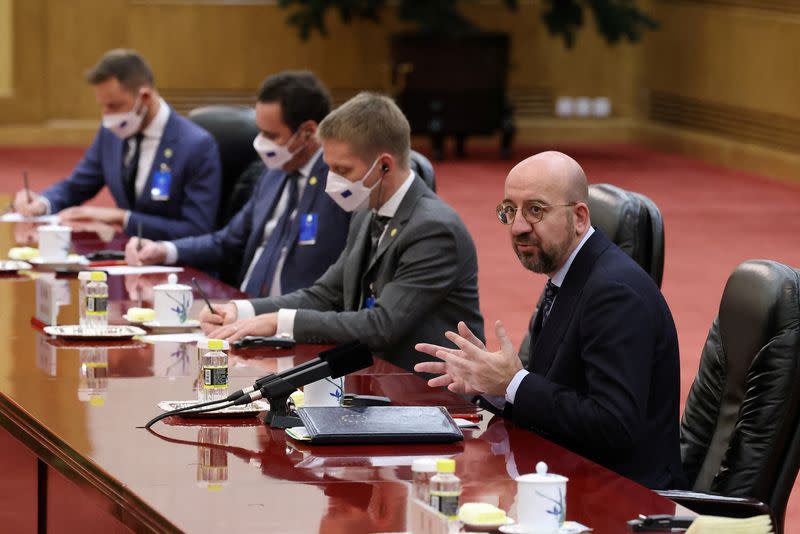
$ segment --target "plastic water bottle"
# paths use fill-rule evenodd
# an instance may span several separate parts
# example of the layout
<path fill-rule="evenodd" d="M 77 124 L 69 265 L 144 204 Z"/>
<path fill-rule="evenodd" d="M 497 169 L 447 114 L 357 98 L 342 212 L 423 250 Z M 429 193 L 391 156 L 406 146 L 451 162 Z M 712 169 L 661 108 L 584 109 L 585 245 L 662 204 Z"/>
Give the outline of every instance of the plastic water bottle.
<path fill-rule="evenodd" d="M 450 519 L 457 519 L 458 515 L 459 501 L 462 488 L 460 479 L 455 474 L 455 461 L 452 459 L 438 459 L 436 464 L 437 472 L 430 480 L 430 503 L 432 507 Z"/>
<path fill-rule="evenodd" d="M 201 358 L 201 364 L 203 376 L 202 393 L 202 400 L 206 401 L 219 400 L 223 399 L 228 396 L 228 357 L 224 350 L 224 341 L 217 339 L 208 339 L 208 351 Z"/>
<path fill-rule="evenodd" d="M 105 272 L 101 271 L 90 271 L 90 279 L 85 286 L 85 304 L 81 320 L 81 325 L 90 328 L 105 329 L 108 325 L 108 293 L 107 276 Z"/>
<path fill-rule="evenodd" d="M 198 400 L 202 401 L 205 399 L 204 376 L 205 375 L 203 367 L 204 356 L 210 351 L 209 343 L 210 339 L 204 339 L 197 342 L 197 357 L 195 370 L 197 370 L 193 386 L 193 388 L 197 393 Z M 222 350 L 226 355 L 226 359 L 230 348 L 228 341 L 222 340 L 222 348 L 218 350 Z"/>
<path fill-rule="evenodd" d="M 91 279 L 91 271 L 82 271 L 78 273 L 79 287 L 79 322 L 80 326 L 85 328 L 89 326 L 87 322 L 86 313 L 86 286 Z"/>

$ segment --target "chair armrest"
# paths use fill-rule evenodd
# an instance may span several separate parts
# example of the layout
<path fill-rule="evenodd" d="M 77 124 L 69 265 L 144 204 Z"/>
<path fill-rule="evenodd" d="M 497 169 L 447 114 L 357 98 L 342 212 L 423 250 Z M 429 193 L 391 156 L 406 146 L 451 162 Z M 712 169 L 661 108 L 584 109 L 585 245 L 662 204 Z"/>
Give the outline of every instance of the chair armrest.
<path fill-rule="evenodd" d="M 777 523 L 768 505 L 753 498 L 730 497 L 719 495 L 699 492 L 679 490 L 655 490 L 658 494 L 671 500 L 699 514 L 727 517 L 743 518 L 761 515 L 769 515 L 774 528 Z"/>

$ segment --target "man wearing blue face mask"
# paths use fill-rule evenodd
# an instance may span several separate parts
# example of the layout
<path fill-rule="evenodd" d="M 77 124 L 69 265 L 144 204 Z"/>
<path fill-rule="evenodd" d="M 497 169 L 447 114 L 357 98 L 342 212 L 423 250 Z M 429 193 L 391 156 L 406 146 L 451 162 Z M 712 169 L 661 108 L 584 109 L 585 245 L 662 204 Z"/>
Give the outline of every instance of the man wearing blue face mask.
<path fill-rule="evenodd" d="M 15 196 L 14 207 L 17 212 L 29 216 L 58 213 L 62 222 L 79 228 L 87 223 L 111 225 L 133 236 L 141 225 L 143 235 L 156 239 L 170 239 L 210 231 L 218 208 L 221 180 L 220 162 L 216 142 L 206 131 L 175 113 L 159 95 L 155 87 L 152 71 L 142 57 L 133 51 L 117 49 L 106 53 L 87 75 L 103 114 L 102 125 L 93 143 L 71 175 L 40 194 L 22 190 Z M 118 206 L 113 208 L 78 206 L 96 195 L 106 185 Z"/>
<path fill-rule="evenodd" d="M 344 251 L 337 260 L 311 287 L 287 295 L 214 305 L 216 315 L 206 308 L 199 315 L 205 332 L 210 336 L 234 340 L 247 335 L 287 335 L 302 343 L 341 343 L 360 339 L 387 359 L 409 370 L 427 356 L 414 350 L 414 344 L 426 339 L 446 343 L 442 326 L 455 327 L 463 313 L 471 330 L 482 338 L 483 322 L 479 309 L 476 251 L 472 240 L 460 217 L 409 169 L 410 127 L 404 115 L 390 98 L 363 92 L 332 112 L 319 126 L 324 158 L 330 168 L 325 192 L 343 209 L 354 213 Z"/>
<path fill-rule="evenodd" d="M 267 168 L 260 178 L 250 199 L 225 227 L 213 233 L 166 242 L 143 240 L 141 248 L 137 238 L 132 238 L 126 247 L 126 258 L 130 264 L 170 264 L 179 262 L 203 269 L 220 272 L 231 263 L 239 266 L 238 284 L 241 290 L 253 297 L 279 295 L 309 286 L 336 260 L 345 244 L 350 215 L 338 207 L 325 192 L 328 168 L 323 159 L 320 144 L 315 135 L 319 124 L 330 111 L 330 100 L 327 90 L 312 73 L 305 71 L 286 71 L 268 77 L 261 86 L 256 105 L 256 123 L 261 131 L 252 144 Z"/>

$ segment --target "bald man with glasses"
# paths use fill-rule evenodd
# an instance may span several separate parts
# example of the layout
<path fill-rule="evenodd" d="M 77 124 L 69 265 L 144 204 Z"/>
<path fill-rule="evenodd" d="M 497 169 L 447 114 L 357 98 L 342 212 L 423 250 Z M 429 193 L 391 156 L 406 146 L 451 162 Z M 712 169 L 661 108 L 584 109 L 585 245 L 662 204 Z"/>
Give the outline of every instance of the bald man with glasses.
<path fill-rule="evenodd" d="M 540 434 L 650 488 L 680 488 L 684 484 L 679 451 L 679 406 L 680 384 L 678 342 L 673 319 L 663 296 L 648 274 L 598 230 L 591 227 L 586 176 L 576 160 L 557 152 L 543 152 L 521 162 L 507 175 L 504 198 L 497 208 L 497 218 L 509 228 L 512 246 L 524 268 L 548 276 L 543 300 L 530 326 L 531 348 L 528 368 L 524 368 L 500 320 L 494 325 L 501 349 L 491 353 L 462 322 L 457 331 L 445 334 L 459 349 L 426 344 L 418 344 L 416 349 L 443 361 L 419 363 L 414 370 L 440 375 L 428 381 L 431 387 L 445 386 L 457 393 L 479 395 L 478 404 L 496 410 L 520 426 Z"/>

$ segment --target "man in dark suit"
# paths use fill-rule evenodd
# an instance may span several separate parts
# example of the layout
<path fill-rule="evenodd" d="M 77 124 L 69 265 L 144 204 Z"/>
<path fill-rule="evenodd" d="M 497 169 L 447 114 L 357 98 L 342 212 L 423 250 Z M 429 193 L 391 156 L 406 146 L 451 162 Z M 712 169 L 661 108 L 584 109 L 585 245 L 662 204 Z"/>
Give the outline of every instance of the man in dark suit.
<path fill-rule="evenodd" d="M 86 74 L 103 114 L 102 125 L 89 149 L 70 176 L 40 194 L 22 190 L 17 193 L 14 203 L 15 210 L 27 216 L 58 212 L 62 223 L 78 225 L 89 222 L 121 227 L 128 235 L 135 235 L 140 224 L 143 235 L 155 239 L 169 239 L 210 232 L 217 213 L 221 180 L 220 160 L 216 143 L 206 131 L 175 113 L 159 95 L 155 87 L 152 72 L 142 57 L 130 50 L 111 50 Z M 78 206 L 96 195 L 106 185 L 118 206 L 113 208 Z"/>
<path fill-rule="evenodd" d="M 184 263 L 198 268 L 221 272 L 230 264 L 239 266 L 238 285 L 251 297 L 279 295 L 310 286 L 338 257 L 344 247 L 351 215 L 340 208 L 325 192 L 328 168 L 322 157 L 320 144 L 315 135 L 318 125 L 330 111 L 330 100 L 327 90 L 312 73 L 304 71 L 286 71 L 269 77 L 262 83 L 256 105 L 256 122 L 261 131 L 253 144 L 267 167 L 246 205 L 225 227 L 213 233 L 166 242 L 142 241 L 131 237 L 126 247 L 126 258 L 130 264 Z"/>
<path fill-rule="evenodd" d="M 665 300 L 651 278 L 634 261 L 591 225 L 586 177 L 577 162 L 562 153 L 546 152 L 521 161 L 507 176 L 504 199 L 497 209 L 498 219 L 509 226 L 514 250 L 526 269 L 549 276 L 543 301 L 531 326 L 531 351 L 529 367 L 525 370 L 500 321 L 495 326 L 501 349 L 491 354 L 464 324 L 446 336 L 460 347 L 455 350 L 424 343 L 417 349 L 445 361 L 418 364 L 416 370 L 442 375 L 429 381 L 430 386 L 447 386 L 455 392 L 482 395 L 479 405 L 499 408 L 518 425 L 541 434 L 585 456 L 651 488 L 680 487 L 683 481 L 679 451 L 679 405 L 680 383 L 678 344 L 674 322 Z"/>
<path fill-rule="evenodd" d="M 214 306 L 220 315 L 213 315 L 205 308 L 200 316 L 205 332 L 212 336 L 234 340 L 242 336 L 286 334 L 303 343 L 339 343 L 359 339 L 386 358 L 408 369 L 424 357 L 414 351 L 414 342 L 421 340 L 436 343 L 446 342 L 443 332 L 461 317 L 481 336 L 482 327 L 477 288 L 477 257 L 472 239 L 458 215 L 432 191 L 409 169 L 410 129 L 407 119 L 390 98 L 363 92 L 332 112 L 320 125 L 318 134 L 322 142 L 324 157 L 330 168 L 326 191 L 343 209 L 354 212 L 345 248 L 338 260 L 311 287 L 282 296 Z"/>

